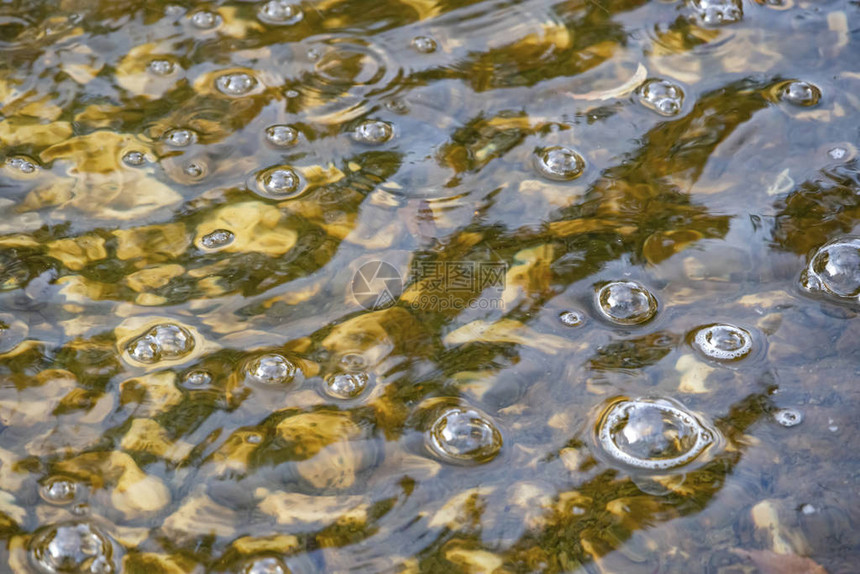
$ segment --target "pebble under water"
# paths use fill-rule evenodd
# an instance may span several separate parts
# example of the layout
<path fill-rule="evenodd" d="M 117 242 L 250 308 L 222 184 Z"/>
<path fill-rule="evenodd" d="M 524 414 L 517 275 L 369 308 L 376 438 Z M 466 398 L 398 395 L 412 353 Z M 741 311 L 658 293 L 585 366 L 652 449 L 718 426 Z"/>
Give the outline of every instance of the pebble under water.
<path fill-rule="evenodd" d="M 860 6 L 851 0 L 496 1 L 492 0 L 215 0 L 202 3 L 15 0 L 0 7 L 0 341 L 0 572 L 19 574 L 661 573 L 854 573 L 860 560 L 860 416 L 860 73 Z"/>

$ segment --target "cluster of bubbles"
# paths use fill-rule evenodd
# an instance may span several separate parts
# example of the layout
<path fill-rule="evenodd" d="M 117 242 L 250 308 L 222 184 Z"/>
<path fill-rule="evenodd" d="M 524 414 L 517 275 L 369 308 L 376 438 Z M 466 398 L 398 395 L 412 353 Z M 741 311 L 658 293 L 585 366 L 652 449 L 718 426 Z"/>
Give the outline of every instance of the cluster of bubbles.
<path fill-rule="evenodd" d="M 301 190 L 301 180 L 299 176 L 291 167 L 285 166 L 275 166 L 262 171 L 257 176 L 257 183 L 259 192 L 264 196 L 276 199 L 285 199 L 296 196 Z"/>
<path fill-rule="evenodd" d="M 279 354 L 273 353 L 267 353 L 259 356 L 248 362 L 245 368 L 245 377 L 251 382 L 267 385 L 283 385 L 291 382 L 295 377 L 297 371 L 297 367 L 285 357 Z"/>
<path fill-rule="evenodd" d="M 743 8 L 740 0 L 692 0 L 692 7 L 705 25 L 712 26 L 735 23 L 741 20 L 743 16 Z"/>
<path fill-rule="evenodd" d="M 200 241 L 201 245 L 207 249 L 216 250 L 224 247 L 232 243 L 236 237 L 231 231 L 223 229 L 219 229 L 203 236 Z"/>
<path fill-rule="evenodd" d="M 140 363 L 152 364 L 164 360 L 171 360 L 181 358 L 189 354 L 193 350 L 195 343 L 193 336 L 187 329 L 178 325 L 166 323 L 157 325 L 139 337 L 127 344 L 127 351 L 130 357 Z"/>
<path fill-rule="evenodd" d="M 646 107 L 663 116 L 676 116 L 682 109 L 685 95 L 683 89 L 677 84 L 667 80 L 659 79 L 648 79 L 638 90 L 639 101 Z"/>
<path fill-rule="evenodd" d="M 597 292 L 597 307 L 604 316 L 612 322 L 623 325 L 636 325 L 646 323 L 654 317 L 658 308 L 657 298 L 645 287 L 636 281 L 614 281 L 606 284 Z"/>
<path fill-rule="evenodd" d="M 801 286 L 810 293 L 819 293 L 840 301 L 860 302 L 860 237 L 854 236 L 845 236 L 832 241 L 819 248 L 812 257 L 807 267 L 801 275 Z"/>
<path fill-rule="evenodd" d="M 352 132 L 352 139 L 358 143 L 369 145 L 378 145 L 386 142 L 392 139 L 394 135 L 394 128 L 390 123 L 382 120 L 367 119 L 358 124 Z"/>
<path fill-rule="evenodd" d="M 13 156 L 6 160 L 5 164 L 23 174 L 27 175 L 35 173 L 38 169 L 37 165 L 31 160 L 25 157 L 19 156 Z"/>
<path fill-rule="evenodd" d="M 113 545 L 109 537 L 98 527 L 88 522 L 63 522 L 51 526 L 37 533 L 30 541 L 30 557 L 34 567 L 39 571 L 48 574 L 64 573 L 73 574 L 110 574 L 117 570 L 113 555 Z"/>
<path fill-rule="evenodd" d="M 719 361 L 733 361 L 741 359 L 749 355 L 753 347 L 751 334 L 744 329 L 730 324 L 715 324 L 700 328 L 695 333 L 693 340 L 693 346 L 707 358 Z"/>
<path fill-rule="evenodd" d="M 446 409 L 435 419 L 426 435 L 426 444 L 430 451 L 443 461 L 459 464 L 477 464 L 490 461 L 497 456 L 502 446 L 502 435 L 492 420 L 487 415 L 469 406 L 457 406 Z"/>
<path fill-rule="evenodd" d="M 654 471 L 667 471 L 687 465 L 701 455 L 715 440 L 716 432 L 679 404 L 667 399 L 638 399 L 615 401 L 603 415 L 597 429 L 597 441 L 602 450 L 616 462 L 635 469 Z"/>
<path fill-rule="evenodd" d="M 266 23 L 276 25 L 292 25 L 296 24 L 302 20 L 304 16 L 301 7 L 286 0 L 271 0 L 264 4 L 259 8 L 258 15 L 259 19 Z"/>
<path fill-rule="evenodd" d="M 579 153 L 567 147 L 559 146 L 554 146 L 537 150 L 534 158 L 535 168 L 540 175 L 548 179 L 556 181 L 568 181 L 578 178 L 583 172 L 585 168 L 585 161 Z"/>

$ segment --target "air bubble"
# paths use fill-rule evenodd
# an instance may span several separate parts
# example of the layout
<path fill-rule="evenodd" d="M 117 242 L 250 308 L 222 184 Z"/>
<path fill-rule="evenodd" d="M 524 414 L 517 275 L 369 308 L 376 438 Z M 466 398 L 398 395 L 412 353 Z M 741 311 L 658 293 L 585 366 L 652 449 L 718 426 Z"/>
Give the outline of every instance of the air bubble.
<path fill-rule="evenodd" d="M 175 64 L 169 60 L 165 59 L 155 59 L 150 61 L 148 67 L 149 71 L 158 76 L 167 76 L 171 74 L 175 71 Z"/>
<path fill-rule="evenodd" d="M 37 164 L 32 160 L 23 156 L 14 156 L 6 159 L 6 165 L 25 175 L 30 175 L 35 173 L 38 169 Z"/>
<path fill-rule="evenodd" d="M 235 72 L 222 75 L 216 78 L 215 83 L 216 89 L 223 94 L 236 97 L 246 95 L 256 88 L 258 82 L 252 75 L 242 72 Z"/>
<path fill-rule="evenodd" d="M 796 80 L 783 83 L 779 86 L 777 92 L 780 100 L 797 106 L 808 107 L 816 105 L 819 101 L 821 97 L 821 92 L 818 87 L 810 83 L 803 81 Z"/>
<path fill-rule="evenodd" d="M 580 312 L 574 311 L 564 311 L 559 315 L 559 319 L 564 326 L 571 327 L 577 327 L 583 324 L 584 318 Z"/>
<path fill-rule="evenodd" d="M 714 26 L 735 23 L 741 20 L 743 16 L 743 10 L 740 0 L 692 0 L 692 6 L 705 25 Z"/>
<path fill-rule="evenodd" d="M 564 181 L 576 179 L 583 173 L 585 166 L 585 162 L 582 156 L 575 151 L 569 148 L 561 146 L 553 146 L 536 150 L 534 162 L 536 170 L 540 175 L 548 179 L 558 181 Z"/>
<path fill-rule="evenodd" d="M 381 120 L 365 120 L 358 124 L 352 133 L 352 139 L 359 143 L 370 145 L 376 145 L 384 143 L 392 139 L 394 132 L 393 126 L 389 123 Z"/>
<path fill-rule="evenodd" d="M 338 360 L 338 367 L 344 371 L 355 373 L 364 371 L 368 366 L 368 361 L 362 353 L 349 352 L 341 355 Z"/>
<path fill-rule="evenodd" d="M 164 137 L 164 141 L 169 145 L 176 147 L 186 147 L 193 144 L 197 141 L 197 134 L 191 130 L 183 128 L 176 128 L 167 132 Z"/>
<path fill-rule="evenodd" d="M 122 159 L 125 164 L 131 167 L 137 167 L 145 163 L 145 153 L 138 151 L 130 151 L 124 154 Z"/>
<path fill-rule="evenodd" d="M 205 166 L 193 161 L 186 164 L 183 168 L 183 173 L 191 179 L 199 179 L 206 174 L 206 170 Z"/>
<path fill-rule="evenodd" d="M 281 559 L 274 557 L 263 557 L 249 560 L 245 563 L 240 570 L 241 574 L 285 574 L 291 571 Z"/>
<path fill-rule="evenodd" d="M 249 362 L 246 368 L 246 375 L 251 381 L 268 385 L 276 385 L 285 384 L 291 382 L 295 376 L 296 372 L 296 367 L 288 360 L 284 357 L 280 355 L 272 353 L 259 356 Z"/>
<path fill-rule="evenodd" d="M 658 308 L 657 300 L 650 291 L 640 284 L 633 281 L 615 281 L 607 284 L 600 289 L 597 294 L 597 305 L 602 314 L 611 321 L 619 324 L 628 325 L 642 324 L 653 318 Z"/>
<path fill-rule="evenodd" d="M 210 386 L 213 381 L 213 377 L 208 371 L 201 369 L 197 369 L 190 371 L 183 376 L 182 381 L 183 386 L 190 388 L 205 388 Z"/>
<path fill-rule="evenodd" d="M 752 337 L 750 333 L 742 328 L 727 324 L 715 324 L 700 328 L 696 333 L 693 340 L 694 347 L 706 357 L 712 359 L 720 361 L 733 361 L 742 359 L 750 354 L 752 347 Z"/>
<path fill-rule="evenodd" d="M 216 250 L 231 244 L 234 240 L 235 236 L 231 231 L 223 229 L 219 229 L 203 236 L 200 240 L 201 245 L 207 249 Z"/>
<path fill-rule="evenodd" d="M 465 407 L 455 407 L 444 411 L 433 423 L 426 437 L 428 448 L 443 461 L 464 464 L 475 464 L 487 462 L 496 457 L 502 446 L 502 436 L 491 419 L 473 408 Z"/>
<path fill-rule="evenodd" d="M 257 179 L 258 188 L 265 196 L 280 199 L 288 198 L 296 195 L 301 189 L 301 181 L 298 175 L 292 168 L 284 166 L 279 166 L 267 169 L 258 174 Z"/>
<path fill-rule="evenodd" d="M 773 413 L 774 420 L 780 425 L 784 427 L 792 427 L 801 423 L 803 419 L 803 415 L 799 410 L 791 408 L 783 408 L 785 409 L 780 409 Z"/>
<path fill-rule="evenodd" d="M 834 160 L 840 160 L 846 157 L 849 152 L 845 148 L 839 147 L 835 147 L 830 149 L 827 153 L 830 158 Z"/>
<path fill-rule="evenodd" d="M 193 349 L 195 344 L 193 336 L 183 327 L 173 324 L 161 324 L 153 327 L 148 332 L 129 343 L 127 349 L 130 357 L 136 361 L 149 364 L 164 360 L 170 360 L 180 358 L 189 354 Z"/>
<path fill-rule="evenodd" d="M 370 376 L 365 372 L 349 372 L 347 373 L 339 373 L 326 376 L 324 390 L 329 396 L 339 399 L 351 399 L 360 395 L 369 386 Z"/>
<path fill-rule="evenodd" d="M 426 36 L 417 36 L 411 40 L 411 46 L 417 51 L 421 53 L 427 54 L 435 52 L 437 48 L 437 43 L 433 38 Z"/>
<path fill-rule="evenodd" d="M 30 555 L 33 565 L 39 570 L 46 573 L 83 574 L 108 574 L 116 571 L 116 566 L 113 562 L 113 549 L 109 537 L 97 527 L 87 522 L 65 522 L 46 528 L 33 537 L 30 544 Z"/>
<path fill-rule="evenodd" d="M 52 504 L 61 505 L 68 504 L 75 500 L 77 492 L 77 483 L 65 477 L 51 477 L 40 488 L 39 493 L 42 499 Z"/>
<path fill-rule="evenodd" d="M 637 399 L 619 401 L 611 405 L 601 418 L 597 431 L 597 443 L 615 461 L 634 468 L 658 471 L 674 469 L 688 464 L 697 458 L 714 440 L 715 430 L 708 429 L 695 417 L 680 405 L 665 399 Z"/>
<path fill-rule="evenodd" d="M 678 114 L 682 109 L 685 95 L 682 88 L 678 85 L 667 80 L 657 79 L 650 79 L 643 84 L 638 90 L 639 100 L 644 106 L 664 116 L 673 116 Z"/>
<path fill-rule="evenodd" d="M 218 14 L 204 10 L 193 13 L 190 18 L 192 24 L 199 29 L 206 30 L 216 28 L 220 23 L 220 17 Z"/>
<path fill-rule="evenodd" d="M 838 299 L 857 299 L 860 294 L 860 237 L 852 236 L 847 236 L 835 240 L 821 247 L 813 256 L 807 268 L 801 276 L 801 284 L 808 292 L 819 292 Z"/>
<path fill-rule="evenodd" d="M 287 147 L 295 145 L 298 142 L 299 134 L 298 130 L 288 125 L 274 125 L 266 128 L 266 138 L 269 143 L 277 147 Z"/>
<path fill-rule="evenodd" d="M 258 18 L 263 22 L 276 25 L 293 25 L 299 22 L 303 19 L 303 13 L 299 5 L 291 3 L 286 0 L 271 0 L 260 7 L 258 14 Z"/>

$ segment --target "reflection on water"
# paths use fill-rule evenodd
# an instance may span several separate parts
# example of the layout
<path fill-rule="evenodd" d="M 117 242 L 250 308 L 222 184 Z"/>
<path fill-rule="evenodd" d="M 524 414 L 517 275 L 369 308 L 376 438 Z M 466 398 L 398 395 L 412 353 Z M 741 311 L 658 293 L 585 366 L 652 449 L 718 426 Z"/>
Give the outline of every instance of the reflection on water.
<path fill-rule="evenodd" d="M 853 572 L 860 555 L 860 513 L 856 489 L 858 421 L 860 255 L 859 76 L 858 6 L 845 0 L 801 1 L 368 0 L 164 2 L 19 1 L 0 6 L 0 342 L 0 561 L 12 572 Z"/>

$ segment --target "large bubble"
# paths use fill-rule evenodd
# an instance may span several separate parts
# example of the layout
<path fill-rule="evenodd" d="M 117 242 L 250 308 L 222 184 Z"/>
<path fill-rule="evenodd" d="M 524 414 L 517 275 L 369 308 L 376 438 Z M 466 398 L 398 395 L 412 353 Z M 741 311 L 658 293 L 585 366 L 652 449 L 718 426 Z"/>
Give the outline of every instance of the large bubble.
<path fill-rule="evenodd" d="M 612 322 L 625 325 L 633 325 L 645 323 L 654 317 L 658 308 L 657 300 L 649 290 L 639 283 L 632 281 L 614 281 L 603 286 L 597 293 L 597 306 L 601 313 Z"/>
<path fill-rule="evenodd" d="M 267 385 L 280 385 L 289 383 L 294 379 L 297 370 L 295 365 L 283 356 L 275 353 L 269 353 L 257 357 L 250 361 L 246 366 L 245 372 L 247 377 L 250 381 Z"/>
<path fill-rule="evenodd" d="M 681 405 L 668 399 L 641 399 L 614 401 L 602 415 L 597 426 L 597 445 L 613 460 L 631 468 L 656 471 L 667 471 L 688 465 L 703 453 L 715 440 L 717 430 L 709 428 Z"/>
<path fill-rule="evenodd" d="M 195 343 L 193 335 L 186 328 L 173 324 L 161 324 L 153 327 L 144 334 L 128 343 L 127 348 L 130 357 L 136 361 L 149 364 L 164 360 L 178 359 L 187 355 L 193 350 Z"/>
<path fill-rule="evenodd" d="M 702 327 L 696 331 L 692 342 L 694 347 L 707 358 L 722 361 L 732 361 L 741 359 L 749 355 L 753 348 L 752 335 L 747 331 L 737 326 L 726 324 L 715 324 Z"/>
<path fill-rule="evenodd" d="M 426 438 L 428 448 L 443 461 L 461 464 L 477 464 L 487 462 L 496 457 L 502 446 L 502 435 L 492 420 L 486 415 L 470 407 L 460 406 L 446 409 L 433 422 Z"/>
<path fill-rule="evenodd" d="M 87 522 L 65 522 L 46 528 L 35 535 L 30 542 L 30 556 L 33 564 L 38 571 L 53 574 L 59 573 L 70 574 L 108 574 L 116 571 L 116 566 L 113 560 L 113 548 L 110 538 L 96 526 Z"/>
<path fill-rule="evenodd" d="M 801 276 L 801 284 L 803 288 L 812 293 L 820 293 L 838 300 L 852 300 L 857 301 L 860 296 L 860 237 L 852 236 L 847 236 L 835 240 L 819 248 L 811 259 L 808 266 Z"/>

